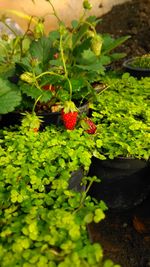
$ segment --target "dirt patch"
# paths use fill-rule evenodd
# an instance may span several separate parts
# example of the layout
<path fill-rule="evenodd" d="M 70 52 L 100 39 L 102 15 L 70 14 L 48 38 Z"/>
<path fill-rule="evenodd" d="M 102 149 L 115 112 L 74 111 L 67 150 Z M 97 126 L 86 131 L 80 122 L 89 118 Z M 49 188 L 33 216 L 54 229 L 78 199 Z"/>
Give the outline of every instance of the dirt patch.
<path fill-rule="evenodd" d="M 97 31 L 103 33 L 110 33 L 112 36 L 117 37 L 126 35 L 130 35 L 130 39 L 125 42 L 122 46 L 116 50 L 127 53 L 127 58 L 133 56 L 141 55 L 150 52 L 150 0 L 134 0 L 120 5 L 114 6 L 110 12 L 100 18 L 103 20 L 97 25 Z"/>
<path fill-rule="evenodd" d="M 103 246 L 105 257 L 110 258 L 115 262 L 120 264 L 124 267 L 150 267 L 150 194 L 145 201 L 134 209 L 118 212 L 108 210 L 105 220 L 98 224 L 94 224 L 90 225 L 90 232 L 92 240 L 99 242 Z M 102 17 L 102 22 L 99 23 L 97 27 L 98 32 L 105 33 L 110 33 L 112 36 L 117 37 L 126 35 L 130 35 L 131 37 L 127 42 L 117 49 L 118 52 L 126 52 L 126 58 L 147 53 L 150 53 L 150 0 L 134 0 L 117 6 L 116 6 L 108 13 Z M 114 65 L 121 68 L 123 59 Z"/>
<path fill-rule="evenodd" d="M 97 224 L 91 224 L 89 228 L 90 229 L 91 237 L 94 242 L 98 242 L 102 245 L 104 252 L 105 258 L 111 258 L 114 262 L 119 264 L 123 267 L 150 267 L 150 215 L 149 211 L 150 203 L 150 195 L 142 204 L 132 210 L 122 211 L 118 212 L 112 211 L 107 211 L 105 219 L 101 223 Z"/>

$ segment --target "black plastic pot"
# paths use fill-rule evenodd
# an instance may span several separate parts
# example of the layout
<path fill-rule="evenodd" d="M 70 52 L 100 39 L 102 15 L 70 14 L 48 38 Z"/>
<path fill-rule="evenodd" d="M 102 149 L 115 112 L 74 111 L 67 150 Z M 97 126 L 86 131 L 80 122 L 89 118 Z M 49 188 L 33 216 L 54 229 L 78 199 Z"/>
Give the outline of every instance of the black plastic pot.
<path fill-rule="evenodd" d="M 23 116 L 24 115 L 19 114 L 21 113 L 13 112 L 11 112 L 7 114 L 2 114 L 0 120 L 0 124 L 1 128 L 6 127 L 12 126 L 19 125 L 21 124 L 21 120 Z"/>
<path fill-rule="evenodd" d="M 43 129 L 47 126 L 51 125 L 52 124 L 57 126 L 62 124 L 62 122 L 60 112 L 54 112 L 50 113 L 37 114 L 42 117 L 42 121 L 43 121 L 41 124 L 41 129 Z"/>
<path fill-rule="evenodd" d="M 120 158 L 112 160 L 100 160 L 94 157 L 93 156 L 92 162 L 89 173 L 89 176 L 93 176 L 95 175 L 102 181 L 99 183 L 94 182 L 89 192 L 89 196 L 90 195 L 98 200 L 104 200 L 107 205 L 110 209 L 129 209 L 141 203 L 145 199 L 148 194 L 150 190 L 150 181 L 149 177 L 150 169 L 150 164 L 144 160 L 124 158 Z"/>
<path fill-rule="evenodd" d="M 78 192 L 84 191 L 86 189 L 84 184 L 82 184 L 82 178 L 84 177 L 84 173 L 82 168 L 81 168 L 76 171 L 72 172 L 70 181 L 69 182 L 69 189 L 72 189 Z"/>
<path fill-rule="evenodd" d="M 149 77 L 150 75 L 150 69 L 137 67 L 131 66 L 131 64 L 134 58 L 130 58 L 132 59 L 129 59 L 125 61 L 124 60 L 123 67 L 124 68 L 126 72 L 130 73 L 130 75 L 131 75 L 138 78 L 139 79 L 143 77 Z"/>
<path fill-rule="evenodd" d="M 15 112 L 10 112 L 10 113 L 2 115 L 1 117 L 0 124 L 1 128 L 3 127 L 7 127 L 16 125 L 20 125 L 21 124 L 21 120 L 23 117 L 23 115 L 19 113 Z M 59 125 L 61 124 L 61 119 L 60 112 L 55 112 L 51 113 L 42 113 L 38 114 L 42 119 L 41 129 L 45 128 L 47 126 L 52 124 Z"/>
<path fill-rule="evenodd" d="M 41 124 L 41 130 L 48 126 L 52 124 L 57 126 L 62 125 L 61 114 L 60 112 L 44 112 L 40 113 L 37 113 L 38 116 L 41 117 L 42 121 L 43 121 Z M 0 117 L 0 124 L 1 128 L 6 127 L 12 126 L 19 125 L 21 124 L 21 120 L 23 117 L 23 115 L 21 113 L 17 112 L 11 112 L 7 114 L 2 114 Z M 79 114 L 85 113 L 87 116 L 89 112 L 89 108 L 88 104 L 85 104 L 77 109 L 79 109 Z"/>
<path fill-rule="evenodd" d="M 79 170 L 74 171 L 71 173 L 71 177 L 69 181 L 69 184 L 68 189 L 71 190 L 78 192 L 86 191 L 85 190 L 86 188 L 84 184 L 82 184 L 82 179 L 84 176 L 84 172 L 82 168 L 77 169 Z M 48 193 L 51 189 L 51 183 L 50 185 L 46 185 L 46 192 Z"/>

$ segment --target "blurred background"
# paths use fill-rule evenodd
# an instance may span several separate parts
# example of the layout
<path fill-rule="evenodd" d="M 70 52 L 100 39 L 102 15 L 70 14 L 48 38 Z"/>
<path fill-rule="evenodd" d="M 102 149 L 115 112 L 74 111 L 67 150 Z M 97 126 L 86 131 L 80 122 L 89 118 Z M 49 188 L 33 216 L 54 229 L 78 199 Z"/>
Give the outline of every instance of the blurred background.
<path fill-rule="evenodd" d="M 57 27 L 57 23 L 56 19 L 53 15 L 52 13 L 52 9 L 49 3 L 45 0 L 33 0 L 35 1 L 29 0 L 24 1 L 22 0 L 0 0 L 0 15 L 4 14 L 5 13 L 9 17 L 13 19 L 21 28 L 21 29 L 25 30 L 27 26 L 28 21 L 24 18 L 21 15 L 21 13 L 26 14 L 30 16 L 36 16 L 43 17 L 44 15 L 45 21 L 45 26 L 46 32 L 50 31 L 56 28 Z M 74 19 L 78 18 L 82 11 L 82 2 L 84 1 L 78 0 L 53 0 L 52 2 L 54 5 L 60 18 L 67 24 L 69 25 L 70 22 Z M 99 17 L 111 10 L 112 7 L 118 4 L 120 4 L 128 1 L 130 0 L 91 0 L 90 3 L 91 1 L 93 7 L 92 9 L 88 14 L 94 15 L 98 17 Z M 14 10 L 17 11 L 21 12 L 20 15 L 14 14 Z"/>

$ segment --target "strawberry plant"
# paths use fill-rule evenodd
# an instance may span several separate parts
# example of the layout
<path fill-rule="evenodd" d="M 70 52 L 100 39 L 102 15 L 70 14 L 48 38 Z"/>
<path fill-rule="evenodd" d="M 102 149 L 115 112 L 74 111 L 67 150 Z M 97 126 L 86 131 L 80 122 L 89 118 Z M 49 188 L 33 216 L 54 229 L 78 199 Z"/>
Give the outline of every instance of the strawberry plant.
<path fill-rule="evenodd" d="M 17 75 L 18 81 L 17 85 L 22 95 L 22 102 L 19 109 L 24 109 L 24 104 L 23 104 L 25 96 L 32 101 L 40 102 L 41 106 L 47 106 L 47 111 L 51 112 L 53 105 L 60 104 L 63 106 L 65 101 L 73 101 L 78 106 L 82 105 L 85 102 L 89 102 L 96 94 L 92 84 L 95 82 L 99 82 L 106 72 L 106 66 L 114 60 L 119 59 L 125 55 L 112 52 L 116 47 L 126 41 L 129 37 L 127 36 L 116 39 L 112 38 L 109 34 L 101 34 L 96 32 L 96 26 L 99 21 L 95 16 L 87 16 L 89 11 L 92 7 L 89 1 L 83 1 L 83 13 L 79 19 L 80 20 L 74 20 L 69 28 L 60 19 L 51 0 L 48 1 L 58 22 L 58 29 L 46 35 L 44 33 L 44 21 L 41 19 L 36 19 L 37 23 L 35 25 L 34 30 L 30 31 L 30 23 L 26 33 L 30 32 L 30 44 L 27 51 L 24 54 L 20 49 L 21 57 L 14 59 L 14 74 Z M 55 88 L 55 90 L 45 90 L 45 88 Z M 25 41 L 25 34 L 22 41 Z M 38 111 L 38 104 L 37 107 L 36 111 Z"/>
<path fill-rule="evenodd" d="M 21 267 L 43 267 L 56 266 L 60 267 L 67 266 L 79 267 L 83 266 L 92 267 L 106 267 L 110 266 L 115 267 L 120 267 L 109 260 L 104 262 L 103 257 L 103 251 L 99 243 L 91 243 L 87 230 L 87 225 L 93 221 L 97 223 L 106 217 L 104 213 L 106 207 L 103 201 L 97 202 L 91 199 L 87 194 L 91 184 L 97 179 L 94 177 L 86 177 L 86 173 L 89 168 L 95 144 L 93 137 L 84 132 L 82 128 L 71 131 L 64 131 L 62 128 L 58 129 L 54 126 L 38 132 L 30 131 L 24 123 L 19 129 L 11 131 L 10 129 L 1 131 L 1 139 L 0 154 L 1 158 L 0 165 L 0 205 L 1 209 L 0 216 L 1 227 L 0 240 L 0 259 L 2 267 L 16 266 Z M 73 189 L 69 189 L 69 185 L 72 175 L 78 168 L 83 168 L 83 173 L 82 184 L 89 182 L 89 186 L 83 191 L 79 192 Z"/>

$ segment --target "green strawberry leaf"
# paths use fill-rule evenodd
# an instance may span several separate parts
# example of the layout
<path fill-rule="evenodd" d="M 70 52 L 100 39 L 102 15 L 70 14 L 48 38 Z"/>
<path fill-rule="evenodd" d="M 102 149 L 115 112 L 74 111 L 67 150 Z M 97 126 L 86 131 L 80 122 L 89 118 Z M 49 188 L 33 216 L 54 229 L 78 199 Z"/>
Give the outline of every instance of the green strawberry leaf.
<path fill-rule="evenodd" d="M 16 86 L 11 84 L 9 81 L 4 81 L 4 80 L 0 78 L 0 114 L 5 114 L 12 111 L 20 104 L 21 100 L 21 96 L 20 92 Z"/>
<path fill-rule="evenodd" d="M 50 90 L 46 91 L 41 89 L 41 90 L 34 86 L 30 86 L 30 85 L 25 83 L 21 83 L 21 88 L 22 92 L 26 94 L 26 95 L 31 97 L 32 98 L 36 100 L 37 99 L 40 97 L 40 101 L 42 102 L 46 102 L 50 100 L 52 96 L 52 92 Z"/>
<path fill-rule="evenodd" d="M 102 34 L 103 40 L 102 53 L 105 54 L 109 53 L 109 52 L 117 47 L 123 43 L 131 37 L 129 36 L 123 36 L 116 39 L 112 38 L 109 34 L 104 34 L 103 36 Z"/>
<path fill-rule="evenodd" d="M 83 87 L 86 85 L 85 79 L 81 77 L 77 79 L 76 78 L 72 78 L 70 79 L 72 86 L 72 90 L 76 92 L 81 90 L 79 89 Z"/>
<path fill-rule="evenodd" d="M 58 59 L 54 60 L 50 60 L 49 63 L 54 66 L 59 66 L 57 67 L 62 66 L 63 66 L 63 63 L 61 59 Z"/>
<path fill-rule="evenodd" d="M 78 26 L 79 22 L 77 20 L 73 20 L 71 23 L 72 26 L 75 30 Z"/>
<path fill-rule="evenodd" d="M 89 28 L 89 25 L 87 24 L 83 24 L 77 32 L 77 33 L 73 35 L 72 39 L 73 45 L 73 47 L 76 47 L 77 44 L 80 43 L 80 42 L 82 38 L 86 33 L 88 28 Z"/>
<path fill-rule="evenodd" d="M 30 48 L 30 52 L 32 57 L 38 59 L 41 63 L 42 68 L 44 69 L 44 66 L 49 62 L 50 56 L 51 43 L 49 39 L 45 37 L 43 37 L 37 41 L 33 41 L 31 44 Z"/>
<path fill-rule="evenodd" d="M 52 42 L 57 40 L 58 38 L 59 40 L 60 35 L 59 31 L 55 30 L 57 31 L 52 31 L 50 32 L 48 37 Z"/>
<path fill-rule="evenodd" d="M 114 53 L 110 55 L 112 61 L 113 61 L 124 58 L 126 55 L 126 53 Z"/>
<path fill-rule="evenodd" d="M 83 70 L 91 71 L 95 71 L 100 72 L 101 70 L 101 73 L 104 69 L 104 68 L 101 63 L 102 62 L 97 62 L 95 63 L 94 63 L 90 65 L 77 65 L 77 67 Z"/>

